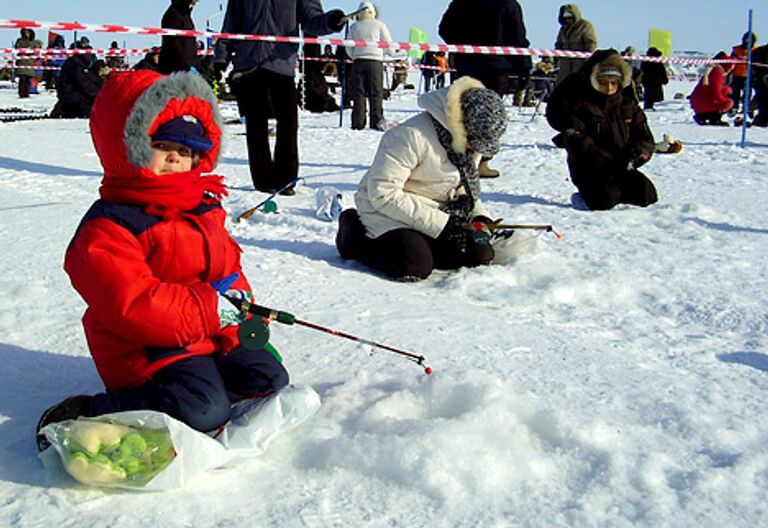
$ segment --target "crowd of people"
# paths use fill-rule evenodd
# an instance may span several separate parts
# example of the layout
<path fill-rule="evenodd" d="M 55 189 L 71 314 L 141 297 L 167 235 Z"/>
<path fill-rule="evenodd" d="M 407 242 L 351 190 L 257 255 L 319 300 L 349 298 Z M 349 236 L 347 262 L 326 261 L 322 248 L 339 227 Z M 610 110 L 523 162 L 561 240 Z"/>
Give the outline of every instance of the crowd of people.
<path fill-rule="evenodd" d="M 298 106 L 309 107 L 310 99 L 299 97 L 295 75 L 299 45 L 291 43 L 247 40 L 219 40 L 207 65 L 199 59 L 197 42 L 193 37 L 167 36 L 130 71 L 121 71 L 123 63 L 98 61 L 93 54 L 74 54 L 63 63 L 57 82 L 60 117 L 89 117 L 92 138 L 104 170 L 100 196 L 85 216 L 66 252 L 65 269 L 88 308 L 83 321 L 89 347 L 106 390 L 99 394 L 73 396 L 45 411 L 37 428 L 65 419 L 136 409 L 160 410 L 204 432 L 226 423 L 236 402 L 279 390 L 288 383 L 288 374 L 271 344 L 249 349 L 240 342 L 236 328 L 248 317 L 227 300 L 254 298 L 240 263 L 240 249 L 224 228 L 225 215 L 220 202 L 226 190 L 221 177 L 208 175 L 219 160 L 222 126 L 214 86 L 229 72 L 227 81 L 245 123 L 248 165 L 255 190 L 292 196 L 299 173 Z M 481 178 L 501 176 L 487 164 L 500 153 L 509 118 L 503 96 L 533 90 L 546 99 L 546 119 L 556 132 L 553 144 L 565 150 L 570 177 L 578 192 L 571 198 L 576 207 L 603 211 L 625 203 L 645 208 L 659 200 L 654 183 L 640 170 L 658 150 L 645 115 L 661 100 L 668 77 L 663 64 L 649 61 L 634 67 L 614 49 L 599 49 L 595 28 L 572 3 L 559 8 L 556 49 L 590 52 L 590 58 L 531 61 L 528 57 L 472 54 L 426 54 L 431 80 L 418 99 L 419 113 L 383 134 L 374 158 L 354 193 L 354 205 L 341 212 L 335 243 L 342 258 L 356 260 L 393 281 L 419 281 L 438 269 L 483 266 L 495 261 L 494 218 L 482 200 Z M 390 42 L 391 36 L 376 4 L 363 0 L 352 18 L 339 9 L 325 10 L 319 0 L 229 0 L 221 32 L 292 36 L 333 34 L 351 22 L 350 39 Z M 439 34 L 447 42 L 529 47 L 522 9 L 516 0 L 451 0 L 439 24 Z M 309 51 L 314 58 L 346 59 L 335 63 L 340 85 L 352 102 L 352 129 L 386 129 L 383 111 L 383 52 L 378 48 L 324 49 L 317 46 Z M 750 105 L 751 95 L 725 87 L 732 65 L 723 52 L 705 73 L 690 98 L 699 124 L 720 124 L 723 114 L 739 104 Z M 197 0 L 173 0 L 162 19 L 163 28 L 194 29 L 191 14 Z M 305 67 L 304 90 L 325 96 L 328 86 L 315 83 L 329 71 L 320 61 L 315 68 Z M 765 121 L 766 71 L 756 70 L 757 125 Z M 19 96 L 27 96 L 33 74 L 23 62 L 19 72 Z M 758 47 L 752 34 L 741 43 L 765 64 L 768 46 Z M 17 47 L 37 47 L 33 31 L 23 29 Z M 274 150 L 270 143 L 268 120 L 277 120 Z M 72 46 L 87 51 L 91 44 L 83 37 Z M 659 49 L 649 48 L 648 56 L 660 56 Z M 642 85 L 643 109 L 636 86 Z M 310 104 L 327 105 L 327 97 Z M 271 16 L 262 16 L 268 4 Z M 450 65 L 450 83 L 444 83 Z"/>

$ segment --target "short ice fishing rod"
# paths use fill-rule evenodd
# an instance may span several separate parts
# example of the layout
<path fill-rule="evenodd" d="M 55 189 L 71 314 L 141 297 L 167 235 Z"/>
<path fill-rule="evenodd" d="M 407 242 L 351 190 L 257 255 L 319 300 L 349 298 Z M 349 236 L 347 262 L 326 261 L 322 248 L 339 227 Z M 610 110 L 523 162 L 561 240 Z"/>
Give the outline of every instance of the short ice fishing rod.
<path fill-rule="evenodd" d="M 562 234 L 555 231 L 552 225 L 520 224 L 504 224 L 500 220 L 488 222 L 469 222 L 461 225 L 468 229 L 481 230 L 486 226 L 491 232 L 509 230 L 537 230 L 551 232 L 558 240 L 563 238 Z"/>
<path fill-rule="evenodd" d="M 267 319 L 288 325 L 299 325 L 364 344 L 386 350 L 400 355 L 424 368 L 424 372 L 428 375 L 432 373 L 432 369 L 424 364 L 425 357 L 383 344 L 296 318 L 293 314 L 254 304 L 242 299 L 225 296 L 233 305 L 243 312 L 259 316 L 241 323 L 238 333 L 241 342 L 246 348 L 255 349 L 263 348 L 269 340 L 269 329 L 261 318 Z"/>
<path fill-rule="evenodd" d="M 247 219 L 251 216 L 260 208 L 269 202 L 278 194 L 297 184 L 302 178 L 298 177 L 293 180 L 282 187 L 276 190 L 272 193 L 265 199 L 260 202 L 255 206 L 250 208 L 239 215 L 236 219 L 237 222 Z"/>

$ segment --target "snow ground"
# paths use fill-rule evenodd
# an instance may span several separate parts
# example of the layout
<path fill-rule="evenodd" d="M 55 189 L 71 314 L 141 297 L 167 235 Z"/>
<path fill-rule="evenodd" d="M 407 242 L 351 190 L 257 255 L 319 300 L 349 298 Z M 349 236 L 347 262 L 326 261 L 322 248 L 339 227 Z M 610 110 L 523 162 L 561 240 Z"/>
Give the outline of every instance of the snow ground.
<path fill-rule="evenodd" d="M 41 410 L 71 394 L 102 389 L 87 352 L 80 321 L 84 307 L 61 268 L 64 251 L 83 213 L 96 197 L 101 173 L 85 120 L 45 120 L 0 124 L 0 349 L 0 525 L 16 527 L 253 526 L 310 527 L 703 526 L 754 527 L 768 524 L 768 419 L 767 280 L 768 130 L 749 130 L 747 149 L 738 148 L 739 129 L 695 126 L 686 100 L 672 100 L 674 92 L 690 93 L 692 85 L 678 83 L 666 87 L 667 99 L 648 118 L 658 139 L 666 131 L 686 143 L 680 155 L 657 155 L 645 169 L 659 190 L 660 202 L 646 210 L 624 205 L 606 213 L 572 209 L 564 152 L 551 145 L 552 129 L 529 109 L 515 110 L 500 154 L 491 162 L 504 176 L 483 182 L 483 196 L 493 213 L 513 223 L 552 223 L 565 237 L 539 236 L 537 250 L 507 265 L 438 273 L 418 284 L 393 283 L 339 257 L 334 246 L 335 225 L 314 216 L 315 192 L 332 185 L 350 197 L 374 155 L 381 133 L 339 126 L 338 115 L 301 114 L 301 175 L 306 179 L 295 197 L 278 197 L 280 215 L 260 214 L 229 228 L 244 249 L 244 267 L 261 302 L 311 321 L 425 355 L 435 373 L 430 376 L 395 355 L 299 327 L 273 327 L 272 336 L 295 382 L 315 386 L 324 403 L 314 420 L 276 441 L 266 455 L 238 467 L 207 473 L 183 490 L 145 494 L 88 489 L 46 472 L 35 455 L 33 429 Z M 250 188 L 242 126 L 231 125 L 219 171 L 233 187 L 225 206 L 234 216 L 265 198 Z M 388 119 L 402 122 L 417 111 L 413 92 L 398 92 L 385 106 Z M 55 99 L 44 93 L 22 103 L 25 108 L 49 109 Z M 0 109 L 20 105 L 12 88 L 1 85 Z M 223 111 L 233 118 L 236 109 L 228 103 Z"/>

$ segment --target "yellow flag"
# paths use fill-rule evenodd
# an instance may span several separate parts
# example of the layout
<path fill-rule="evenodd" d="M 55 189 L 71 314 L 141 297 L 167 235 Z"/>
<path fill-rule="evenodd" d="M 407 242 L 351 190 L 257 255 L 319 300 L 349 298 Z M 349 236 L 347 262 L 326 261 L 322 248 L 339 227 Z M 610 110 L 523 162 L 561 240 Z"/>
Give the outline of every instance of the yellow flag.
<path fill-rule="evenodd" d="M 672 32 L 653 28 L 649 29 L 649 47 L 654 47 L 658 49 L 662 52 L 662 56 L 667 57 L 671 56 L 672 50 Z"/>
<path fill-rule="evenodd" d="M 426 32 L 420 29 L 415 27 L 411 27 L 409 34 L 409 43 L 424 43 L 428 42 L 427 36 Z M 409 50 L 408 55 L 411 57 L 420 58 L 424 52 L 420 50 Z"/>

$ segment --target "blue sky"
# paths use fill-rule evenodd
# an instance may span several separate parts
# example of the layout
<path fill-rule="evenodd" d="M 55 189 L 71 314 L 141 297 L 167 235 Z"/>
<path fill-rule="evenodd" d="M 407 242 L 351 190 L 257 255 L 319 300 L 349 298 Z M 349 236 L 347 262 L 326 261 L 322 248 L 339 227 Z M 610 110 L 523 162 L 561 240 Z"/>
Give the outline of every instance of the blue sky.
<path fill-rule="evenodd" d="M 748 9 L 753 8 L 755 29 L 761 45 L 768 42 L 768 4 L 765 0 L 613 0 L 582 0 L 577 3 L 585 17 L 593 22 L 597 30 L 600 47 L 613 47 L 621 49 L 630 44 L 642 52 L 647 46 L 648 29 L 652 27 L 672 31 L 674 50 L 697 50 L 712 53 L 720 49 L 728 49 L 739 40 L 746 28 Z M 6 2 L 0 10 L 0 19 L 23 19 L 151 26 L 158 26 L 163 12 L 169 3 L 159 0 L 132 0 L 126 3 L 101 0 L 35 0 L 31 2 Z M 378 0 L 383 19 L 388 25 L 395 40 L 406 41 L 410 26 L 416 26 L 427 32 L 430 42 L 442 43 L 437 33 L 439 21 L 448 4 L 449 0 Z M 548 0 L 520 1 L 532 47 L 551 48 L 558 28 L 556 19 L 558 8 L 563 2 Z M 95 47 L 106 47 L 113 38 L 130 47 L 144 47 L 160 42 L 158 38 L 124 35 L 88 34 Z M 208 17 L 216 14 L 221 6 L 226 7 L 226 0 L 200 0 L 193 13 L 198 29 L 204 29 Z M 323 0 L 325 9 L 340 8 L 347 12 L 355 10 L 358 0 Z M 0 47 L 10 46 L 18 35 L 18 31 L 0 30 Z M 220 29 L 221 16 L 211 20 L 213 30 Z M 68 44 L 72 37 L 65 34 Z"/>

